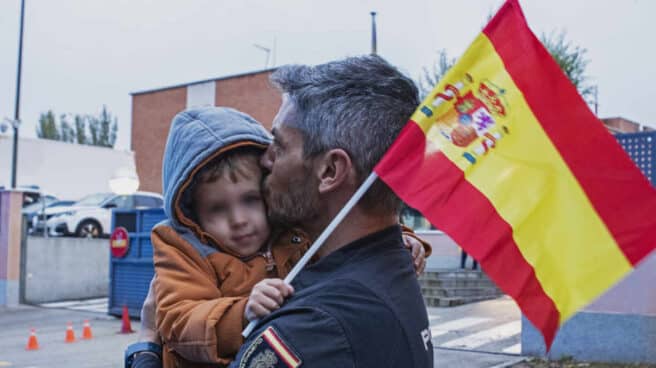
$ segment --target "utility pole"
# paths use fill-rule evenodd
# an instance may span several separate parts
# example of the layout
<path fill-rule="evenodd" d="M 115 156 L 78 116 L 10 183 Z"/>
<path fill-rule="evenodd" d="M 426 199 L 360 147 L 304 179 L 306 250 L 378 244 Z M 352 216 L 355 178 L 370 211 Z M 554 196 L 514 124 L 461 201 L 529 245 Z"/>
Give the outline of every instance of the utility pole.
<path fill-rule="evenodd" d="M 372 21 L 371 46 L 371 52 L 372 56 L 377 54 L 377 45 L 376 28 L 376 24 L 375 19 L 376 13 L 377 12 L 374 11 L 370 12 Z"/>
<path fill-rule="evenodd" d="M 18 59 L 16 89 L 14 121 L 12 122 L 13 130 L 13 144 L 12 163 L 11 186 L 14 190 L 16 187 L 17 155 L 18 149 L 18 142 L 20 119 L 20 94 L 21 82 L 22 60 L 23 33 L 25 0 L 21 0 L 21 10 L 20 21 L 19 40 Z"/>

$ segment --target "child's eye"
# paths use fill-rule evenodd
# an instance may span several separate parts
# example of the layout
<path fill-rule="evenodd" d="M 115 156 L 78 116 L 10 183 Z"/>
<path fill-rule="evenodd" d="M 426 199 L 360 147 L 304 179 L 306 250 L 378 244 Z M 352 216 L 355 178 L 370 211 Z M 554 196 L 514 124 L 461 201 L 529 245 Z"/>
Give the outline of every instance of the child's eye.
<path fill-rule="evenodd" d="M 249 195 L 244 198 L 244 202 L 248 204 L 259 204 L 262 200 L 260 196 L 258 195 Z"/>
<path fill-rule="evenodd" d="M 226 208 L 225 206 L 220 205 L 216 205 L 211 207 L 210 208 L 210 212 L 213 213 L 221 213 L 225 212 Z"/>

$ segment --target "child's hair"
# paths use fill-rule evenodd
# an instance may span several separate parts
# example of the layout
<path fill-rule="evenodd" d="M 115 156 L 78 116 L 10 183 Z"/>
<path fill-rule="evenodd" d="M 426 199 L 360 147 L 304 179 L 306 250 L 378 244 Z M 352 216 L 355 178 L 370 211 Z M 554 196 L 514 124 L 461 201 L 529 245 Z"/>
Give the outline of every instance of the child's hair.
<path fill-rule="evenodd" d="M 198 219 L 196 213 L 195 192 L 199 184 L 204 183 L 211 183 L 221 178 L 226 177 L 230 179 L 233 183 L 244 179 L 248 180 L 260 177 L 262 170 L 259 163 L 260 157 L 263 152 L 262 148 L 250 146 L 244 146 L 232 149 L 215 157 L 205 164 L 193 177 L 190 184 L 183 193 L 181 199 L 181 208 L 185 216 L 197 223 Z"/>

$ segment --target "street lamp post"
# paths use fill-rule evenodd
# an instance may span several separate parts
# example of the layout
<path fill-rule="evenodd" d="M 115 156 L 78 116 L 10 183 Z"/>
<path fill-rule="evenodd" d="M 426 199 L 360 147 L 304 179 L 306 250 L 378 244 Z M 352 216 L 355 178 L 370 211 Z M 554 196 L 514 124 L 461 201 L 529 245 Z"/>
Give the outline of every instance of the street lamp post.
<path fill-rule="evenodd" d="M 21 82 L 22 60 L 23 37 L 25 0 L 21 0 L 21 8 L 20 23 L 19 40 L 18 59 L 17 74 L 16 89 L 15 106 L 14 119 L 12 123 L 13 129 L 13 139 L 12 162 L 11 186 L 14 190 L 16 187 L 17 153 L 18 153 L 18 142 L 20 118 L 20 94 Z"/>
<path fill-rule="evenodd" d="M 376 56 L 377 52 L 377 45 L 376 26 L 375 17 L 377 13 L 375 11 L 371 11 L 373 12 L 370 12 L 371 18 L 371 24 L 372 28 L 371 33 L 371 54 Z"/>

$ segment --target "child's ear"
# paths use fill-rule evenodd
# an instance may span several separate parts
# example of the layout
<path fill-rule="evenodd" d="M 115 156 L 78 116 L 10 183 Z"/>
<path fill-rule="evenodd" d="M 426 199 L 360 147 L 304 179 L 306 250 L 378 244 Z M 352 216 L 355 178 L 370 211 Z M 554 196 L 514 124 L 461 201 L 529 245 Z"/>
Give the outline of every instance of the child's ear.
<path fill-rule="evenodd" d="M 324 193 L 332 191 L 336 189 L 349 180 L 353 169 L 353 164 L 347 152 L 342 149 L 332 149 L 322 155 L 317 162 L 317 171 L 316 171 L 319 181 L 318 193 Z"/>

